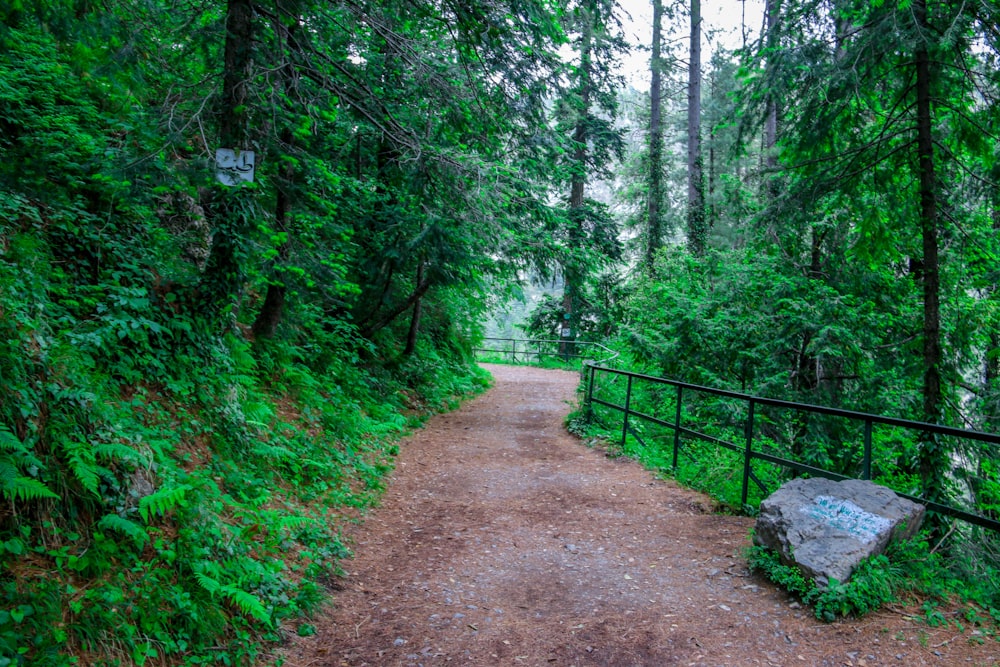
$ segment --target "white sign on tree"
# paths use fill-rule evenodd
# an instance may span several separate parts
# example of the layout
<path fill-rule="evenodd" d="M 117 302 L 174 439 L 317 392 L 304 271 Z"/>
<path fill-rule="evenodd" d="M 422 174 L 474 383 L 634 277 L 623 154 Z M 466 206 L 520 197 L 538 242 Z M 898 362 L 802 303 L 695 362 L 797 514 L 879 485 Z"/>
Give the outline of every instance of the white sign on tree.
<path fill-rule="evenodd" d="M 253 151 L 218 148 L 216 154 L 217 179 L 223 184 L 229 186 L 235 186 L 245 182 L 253 183 L 255 166 L 255 155 Z"/>

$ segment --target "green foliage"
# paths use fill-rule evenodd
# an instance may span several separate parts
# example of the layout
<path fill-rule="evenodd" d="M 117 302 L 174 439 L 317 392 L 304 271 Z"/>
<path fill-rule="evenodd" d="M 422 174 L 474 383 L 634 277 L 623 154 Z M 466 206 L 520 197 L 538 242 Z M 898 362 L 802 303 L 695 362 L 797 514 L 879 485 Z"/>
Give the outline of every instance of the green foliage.
<path fill-rule="evenodd" d="M 923 619 L 931 628 L 953 623 L 960 633 L 965 631 L 965 623 L 993 635 L 997 622 L 995 585 L 990 581 L 969 577 L 965 565 L 959 562 L 948 562 L 941 553 L 932 550 L 923 538 L 893 544 L 886 553 L 863 561 L 847 583 L 833 581 L 824 589 L 819 589 L 812 580 L 806 579 L 797 567 L 783 563 L 776 552 L 757 546 L 748 548 L 746 555 L 751 569 L 759 572 L 805 603 L 812 605 L 817 618 L 829 622 L 843 616 L 862 616 L 890 603 L 901 602 L 918 602 L 923 613 Z M 942 605 L 957 599 L 960 603 L 958 615 L 942 612 Z"/>
<path fill-rule="evenodd" d="M 163 487 L 151 494 L 144 496 L 140 499 L 138 510 L 143 520 L 148 523 L 153 517 L 165 515 L 171 510 L 180 506 L 184 506 L 186 493 L 191 490 L 190 486 L 183 485 L 175 487 Z"/>
<path fill-rule="evenodd" d="M 397 155 L 399 171 L 384 189 L 370 186 L 382 120 L 401 141 L 436 117 L 437 105 L 398 121 L 347 89 L 373 73 L 324 71 L 264 103 L 255 93 L 246 111 L 259 166 L 255 184 L 233 192 L 213 182 L 212 156 L 219 132 L 215 110 L 225 33 L 220 8 L 112 2 L 102 5 L 53 3 L 0 11 L 0 395 L 0 492 L 8 509 L 0 519 L 0 664 L 63 665 L 83 655 L 102 664 L 251 664 L 264 645 L 316 610 L 326 594 L 320 584 L 349 553 L 338 531 L 377 501 L 401 435 L 432 411 L 447 409 L 488 382 L 471 364 L 470 342 L 485 296 L 464 289 L 496 269 L 506 204 L 493 190 L 466 188 L 505 156 L 485 143 L 472 145 L 492 116 L 460 109 L 470 122 L 460 137 L 441 130 L 411 150 L 435 157 L 428 164 Z M 258 19 L 256 44 L 275 46 L 250 84 L 274 93 L 269 76 L 286 71 L 283 63 L 347 63 L 345 44 L 359 35 L 328 8 L 312 14 L 310 36 L 291 39 L 285 26 Z M 443 85 L 458 66 L 443 57 L 452 37 L 422 21 L 399 34 L 407 53 L 428 53 Z M 418 264 L 427 278 L 414 350 L 399 354 L 409 318 L 402 317 Z M 254 323 L 273 284 L 286 290 L 274 330 L 257 337 Z M 470 105 L 469 88 L 447 85 L 463 98 L 423 90 L 424 99 Z M 552 38 L 541 13 L 525 30 L 544 42 Z M 478 237 L 476 222 L 495 214 L 498 226 Z M 391 189 L 405 218 L 382 210 Z M 368 306 L 377 303 L 377 326 L 363 332 Z M 400 73 L 410 93 L 422 90 L 408 69 Z M 290 203 L 282 221 L 271 205 L 279 196 Z M 378 51 L 377 40 L 366 31 L 365 57 Z M 472 79 L 477 93 L 487 94 L 489 76 Z M 343 147 L 360 145 L 358 156 L 346 156 Z M 412 189 L 414 174 L 430 179 Z"/>
<path fill-rule="evenodd" d="M 31 477 L 21 475 L 19 470 L 24 468 L 26 463 L 30 466 L 38 462 L 29 448 L 4 425 L 0 424 L 0 491 L 9 501 L 24 501 L 44 499 L 58 499 L 59 495 L 52 491 L 40 481 Z"/>
<path fill-rule="evenodd" d="M 829 622 L 848 616 L 862 616 L 896 600 L 895 589 L 903 583 L 899 572 L 895 570 L 886 556 L 882 555 L 867 559 L 860 564 L 848 582 L 831 581 L 827 587 L 821 589 L 811 580 L 804 577 L 797 567 L 782 563 L 777 553 L 763 547 L 755 546 L 747 549 L 747 558 L 751 571 L 759 571 L 770 580 L 813 607 L 817 619 Z"/>
<path fill-rule="evenodd" d="M 777 552 L 760 546 L 753 546 L 748 548 L 746 555 L 748 564 L 752 571 L 762 572 L 768 579 L 777 584 L 800 599 L 804 599 L 810 596 L 816 589 L 815 583 L 811 580 L 804 577 L 800 570 L 796 567 L 783 564 Z"/>
<path fill-rule="evenodd" d="M 133 540 L 139 548 L 143 547 L 150 539 L 147 531 L 140 525 L 128 519 L 116 514 L 107 514 L 100 519 L 97 523 L 97 527 L 105 531 L 112 531 L 117 532 Z"/>

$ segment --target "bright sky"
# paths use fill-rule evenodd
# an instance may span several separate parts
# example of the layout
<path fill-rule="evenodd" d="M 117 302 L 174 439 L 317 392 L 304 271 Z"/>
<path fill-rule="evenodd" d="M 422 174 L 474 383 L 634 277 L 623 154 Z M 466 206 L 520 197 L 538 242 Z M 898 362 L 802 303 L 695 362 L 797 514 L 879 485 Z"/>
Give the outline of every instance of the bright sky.
<path fill-rule="evenodd" d="M 743 45 L 743 24 L 748 42 L 752 41 L 760 31 L 763 19 L 764 0 L 702 0 L 703 29 L 702 34 L 702 64 L 710 61 L 712 51 L 719 46 L 735 50 Z M 650 0 L 618 0 L 619 6 L 631 15 L 631 22 L 623 15 L 626 38 L 632 43 L 642 45 L 648 48 L 652 32 L 652 6 Z M 649 50 L 634 52 L 623 64 L 627 79 L 635 85 L 648 81 Z M 674 20 L 665 17 L 663 24 L 665 40 L 683 39 L 682 48 L 686 53 L 690 24 L 686 15 Z"/>

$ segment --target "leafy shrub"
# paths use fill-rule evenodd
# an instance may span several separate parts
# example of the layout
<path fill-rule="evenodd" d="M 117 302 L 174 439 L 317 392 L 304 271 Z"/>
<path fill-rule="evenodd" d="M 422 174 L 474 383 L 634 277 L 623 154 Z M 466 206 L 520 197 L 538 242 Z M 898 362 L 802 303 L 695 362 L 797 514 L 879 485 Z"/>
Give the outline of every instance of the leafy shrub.
<path fill-rule="evenodd" d="M 796 566 L 782 564 L 778 553 L 764 547 L 754 546 L 747 549 L 747 561 L 752 571 L 759 571 L 767 578 L 812 607 L 817 618 L 829 622 L 845 616 L 862 616 L 896 599 L 895 588 L 901 584 L 899 571 L 894 570 L 886 556 L 880 555 L 867 559 L 861 563 L 847 583 L 832 580 L 825 589 L 818 588 L 813 580 L 805 578 Z"/>

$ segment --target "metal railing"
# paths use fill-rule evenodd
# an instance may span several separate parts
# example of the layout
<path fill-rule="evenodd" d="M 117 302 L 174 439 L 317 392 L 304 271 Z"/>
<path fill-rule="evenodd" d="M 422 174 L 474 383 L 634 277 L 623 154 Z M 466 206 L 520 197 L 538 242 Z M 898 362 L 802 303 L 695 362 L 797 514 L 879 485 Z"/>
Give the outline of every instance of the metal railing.
<path fill-rule="evenodd" d="M 595 404 L 622 413 L 621 441 L 624 446 L 629 435 L 645 448 L 646 443 L 629 421 L 638 419 L 673 431 L 672 451 L 668 452 L 675 470 L 682 447 L 682 436 L 693 438 L 733 452 L 742 457 L 741 507 L 746 509 L 751 480 L 765 497 L 770 491 L 753 471 L 752 462 L 762 461 L 802 473 L 834 479 L 873 479 L 872 440 L 873 426 L 885 426 L 904 429 L 922 434 L 958 438 L 992 446 L 994 460 L 1000 453 L 1000 435 L 846 410 L 760 397 L 611 368 L 595 362 L 584 362 L 586 387 L 585 413 L 592 418 Z M 798 414 L 819 414 L 859 423 L 862 433 L 860 470 L 855 474 L 845 474 L 764 451 L 764 447 L 755 447 L 755 423 L 760 406 L 794 411 Z M 732 399 L 746 404 L 742 426 L 742 442 L 731 442 L 682 425 L 684 397 L 693 393 Z M 632 405 L 639 383 L 658 388 L 673 387 L 673 421 L 636 410 Z M 895 491 L 899 495 L 924 505 L 930 510 L 995 531 L 1000 531 L 1000 521 L 952 504 L 930 500 L 916 495 Z M 600 395 L 601 387 L 595 385 L 599 376 L 609 375 L 613 380 L 625 380 L 623 403 L 617 403 L 609 397 Z"/>
<path fill-rule="evenodd" d="M 483 339 L 484 344 L 493 343 L 490 347 L 474 348 L 476 355 L 494 355 L 512 364 L 528 364 L 541 361 L 545 357 L 567 361 L 579 359 L 583 360 L 590 359 L 591 363 L 608 364 L 620 354 L 599 343 L 584 341 L 574 341 L 555 339 L 529 339 L 488 337 Z M 599 356 L 599 361 L 593 358 Z"/>

